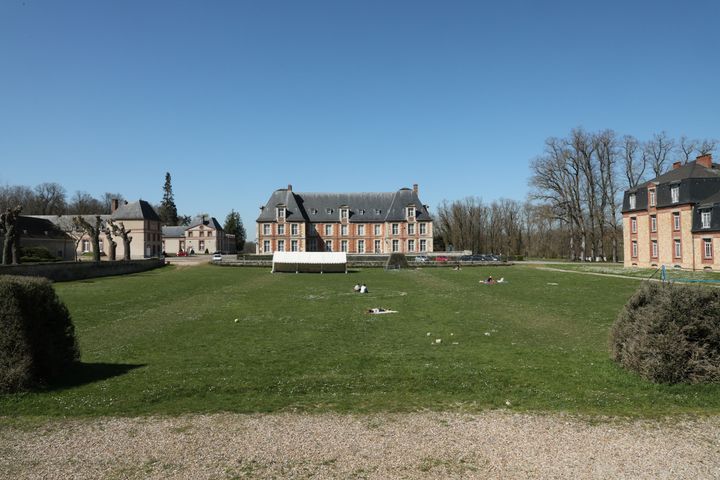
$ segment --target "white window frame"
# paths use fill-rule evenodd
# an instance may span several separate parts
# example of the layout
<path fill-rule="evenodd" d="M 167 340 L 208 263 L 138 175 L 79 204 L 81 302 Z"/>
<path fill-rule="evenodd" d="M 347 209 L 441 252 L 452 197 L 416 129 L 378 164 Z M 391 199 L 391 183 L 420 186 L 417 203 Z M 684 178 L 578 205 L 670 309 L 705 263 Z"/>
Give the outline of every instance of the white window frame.
<path fill-rule="evenodd" d="M 649 192 L 649 205 L 652 207 L 656 206 L 656 191 L 653 189 L 652 188 Z"/>
<path fill-rule="evenodd" d="M 678 212 L 673 212 L 673 230 L 675 231 L 679 231 L 680 229 L 681 224 L 680 217 L 680 213 Z"/>
<path fill-rule="evenodd" d="M 676 185 L 671 187 L 671 202 L 674 203 L 678 203 L 679 201 L 679 186 Z"/>
<path fill-rule="evenodd" d="M 651 243 L 651 258 L 658 258 L 658 244 L 657 240 L 652 240 Z"/>
<path fill-rule="evenodd" d="M 277 227 L 277 234 L 280 235 L 285 235 L 285 225 L 283 224 L 278 224 Z"/>
<path fill-rule="evenodd" d="M 631 233 L 637 233 L 637 221 L 636 217 L 631 217 L 630 221 L 631 225 Z"/>
<path fill-rule="evenodd" d="M 712 239 L 703 239 L 704 245 L 704 258 L 707 259 L 712 259 L 713 257 L 713 243 Z"/>
<path fill-rule="evenodd" d="M 341 224 L 341 236 L 347 236 L 348 234 L 348 226 L 347 224 L 343 224 L 342 226 Z"/>
<path fill-rule="evenodd" d="M 375 240 L 374 243 L 374 253 L 378 254 L 381 253 L 382 253 L 381 240 Z"/>
<path fill-rule="evenodd" d="M 637 241 L 632 241 L 631 246 L 632 250 L 631 255 L 633 258 L 637 258 L 638 254 L 638 246 Z"/>
<path fill-rule="evenodd" d="M 407 207 L 407 217 L 408 219 L 416 217 L 415 216 L 416 210 L 414 206 L 411 206 Z"/>
<path fill-rule="evenodd" d="M 90 241 L 86 239 L 83 239 L 81 243 L 82 243 L 82 248 L 81 248 L 83 253 L 86 253 L 90 251 Z"/>
<path fill-rule="evenodd" d="M 710 228 L 711 224 L 711 211 L 709 210 L 701 210 L 701 220 L 702 228 Z"/>
<path fill-rule="evenodd" d="M 348 252 L 348 240 L 341 240 L 341 252 Z"/>
<path fill-rule="evenodd" d="M 263 253 L 268 253 L 272 251 L 271 244 L 270 240 L 264 240 L 263 243 Z"/>
<path fill-rule="evenodd" d="M 333 235 L 333 225 L 331 224 L 325 224 L 325 236 L 329 236 Z"/>
<path fill-rule="evenodd" d="M 281 240 L 283 239 L 277 241 L 277 251 L 280 252 L 284 252 L 285 250 L 285 240 Z"/>
<path fill-rule="evenodd" d="M 381 225 L 379 224 L 375 224 L 374 227 L 374 235 L 376 236 L 380 236 L 381 234 Z"/>
<path fill-rule="evenodd" d="M 631 210 L 636 208 L 636 193 L 635 195 L 634 193 L 629 195 L 629 207 Z"/>
<path fill-rule="evenodd" d="M 657 232 L 657 218 L 655 215 L 651 215 L 650 218 L 650 222 L 651 232 Z"/>
<path fill-rule="evenodd" d="M 333 250 L 333 244 L 332 240 L 326 240 L 325 243 L 325 251 L 332 252 Z"/>
<path fill-rule="evenodd" d="M 415 224 L 411 223 L 409 223 L 407 227 L 408 229 L 408 235 L 414 235 L 415 233 Z"/>
<path fill-rule="evenodd" d="M 426 235 L 427 233 L 427 224 L 425 223 L 420 223 L 419 226 L 419 234 L 422 235 Z"/>
<path fill-rule="evenodd" d="M 423 239 L 421 239 L 420 242 L 420 252 L 426 252 L 427 250 L 427 240 Z"/>
<path fill-rule="evenodd" d="M 681 258 L 682 256 L 682 245 L 681 240 L 677 239 L 674 239 L 674 258 Z"/>
<path fill-rule="evenodd" d="M 392 241 L 392 252 L 399 252 L 399 240 L 395 239 L 393 240 Z"/>
<path fill-rule="evenodd" d="M 291 234 L 292 236 L 296 236 L 299 235 L 299 225 L 296 223 L 292 223 L 291 226 Z"/>
<path fill-rule="evenodd" d="M 364 236 L 365 234 L 365 225 L 361 224 L 360 223 L 357 227 L 357 234 L 360 236 Z"/>
<path fill-rule="evenodd" d="M 407 242 L 408 252 L 414 252 L 415 250 L 415 240 L 413 239 L 409 239 Z"/>
<path fill-rule="evenodd" d="M 340 218 L 341 220 L 345 220 L 349 218 L 349 209 L 347 208 L 341 208 L 340 211 Z"/>
<path fill-rule="evenodd" d="M 363 239 L 357 241 L 357 249 L 358 253 L 365 253 L 365 240 L 361 240 Z"/>
<path fill-rule="evenodd" d="M 291 251 L 294 252 L 298 252 L 299 250 L 299 244 L 298 240 L 291 240 Z"/>
<path fill-rule="evenodd" d="M 397 223 L 393 223 L 392 226 L 392 235 L 397 236 L 395 235 L 399 235 L 399 224 Z"/>
<path fill-rule="evenodd" d="M 271 235 L 271 229 L 270 224 L 263 224 L 263 235 Z M 188 232 L 190 233 L 189 236 L 192 236 L 192 232 Z"/>
<path fill-rule="evenodd" d="M 287 218 L 286 217 L 286 208 L 284 207 L 277 207 L 276 211 L 276 215 L 278 220 Z"/>

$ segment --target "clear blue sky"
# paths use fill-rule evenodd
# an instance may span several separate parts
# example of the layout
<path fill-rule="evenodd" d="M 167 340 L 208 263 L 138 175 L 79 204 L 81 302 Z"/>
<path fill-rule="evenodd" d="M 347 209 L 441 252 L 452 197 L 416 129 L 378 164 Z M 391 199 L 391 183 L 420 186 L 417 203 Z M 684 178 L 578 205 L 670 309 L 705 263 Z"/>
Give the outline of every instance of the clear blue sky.
<path fill-rule="evenodd" d="M 258 210 L 273 190 L 292 183 L 296 191 L 389 191 L 418 182 L 422 200 L 434 209 L 440 201 L 478 195 L 487 201 L 503 197 L 523 200 L 528 193 L 529 161 L 542 152 L 545 137 L 566 135 L 576 125 L 591 130 L 610 128 L 644 139 L 664 129 L 672 136 L 720 137 L 720 28 L 720 3 L 712 1 L 497 2 L 353 1 L 75 1 L 1 0 L 0 9 L 0 184 L 34 185 L 48 181 L 98 196 L 107 191 L 159 203 L 166 170 L 171 172 L 176 203 L 181 214 L 208 212 L 222 221 L 232 207 L 240 212 L 251 239 Z"/>

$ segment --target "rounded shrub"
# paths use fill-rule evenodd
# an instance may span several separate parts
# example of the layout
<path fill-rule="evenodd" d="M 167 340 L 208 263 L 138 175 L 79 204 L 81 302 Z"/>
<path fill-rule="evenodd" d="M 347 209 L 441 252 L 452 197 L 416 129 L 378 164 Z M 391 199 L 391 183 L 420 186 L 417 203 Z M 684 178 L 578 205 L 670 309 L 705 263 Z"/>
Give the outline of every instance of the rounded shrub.
<path fill-rule="evenodd" d="M 79 351 L 71 318 L 67 309 L 57 296 L 49 280 L 37 277 L 0 276 L 0 392 L 12 392 L 31 389 L 60 376 L 75 362 L 79 359 Z"/>
<path fill-rule="evenodd" d="M 610 344 L 612 358 L 625 368 L 635 372 L 647 379 L 659 383 L 693 383 L 716 382 L 720 380 L 720 289 L 705 287 L 645 282 L 629 300 L 620 313 L 611 329 Z"/>

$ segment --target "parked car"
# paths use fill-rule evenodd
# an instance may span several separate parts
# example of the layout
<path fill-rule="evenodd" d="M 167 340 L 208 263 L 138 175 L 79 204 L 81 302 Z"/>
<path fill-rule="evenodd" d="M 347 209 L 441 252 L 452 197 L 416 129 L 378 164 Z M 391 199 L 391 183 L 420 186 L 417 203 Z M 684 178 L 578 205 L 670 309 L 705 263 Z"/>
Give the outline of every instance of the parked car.
<path fill-rule="evenodd" d="M 222 253 L 220 252 L 215 252 L 213 255 L 212 261 L 222 261 Z"/>
<path fill-rule="evenodd" d="M 415 262 L 419 262 L 423 263 L 428 262 L 431 260 L 425 255 L 420 255 L 416 257 L 415 258 Z"/>
<path fill-rule="evenodd" d="M 179 257 L 184 257 L 188 256 L 187 252 L 182 250 L 177 253 L 178 258 Z"/>
<path fill-rule="evenodd" d="M 438 256 L 436 257 L 435 258 L 435 262 L 448 262 L 449 260 L 450 259 L 446 256 Z"/>
<path fill-rule="evenodd" d="M 473 256 L 469 255 L 464 255 L 459 257 L 459 261 L 465 261 L 463 262 L 472 261 L 474 260 Z"/>

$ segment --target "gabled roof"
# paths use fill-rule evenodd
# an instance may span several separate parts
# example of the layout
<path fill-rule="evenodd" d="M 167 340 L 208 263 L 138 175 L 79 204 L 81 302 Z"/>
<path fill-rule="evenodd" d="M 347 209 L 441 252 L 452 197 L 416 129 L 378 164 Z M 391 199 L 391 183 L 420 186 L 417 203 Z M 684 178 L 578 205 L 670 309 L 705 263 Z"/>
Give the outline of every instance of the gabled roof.
<path fill-rule="evenodd" d="M 21 216 L 18 217 L 17 227 L 21 233 L 21 237 L 30 238 L 38 238 L 71 239 L 71 237 L 50 220 L 46 218 L 41 218 L 34 216 Z"/>
<path fill-rule="evenodd" d="M 159 217 L 152 206 L 146 201 L 140 199 L 140 200 L 122 205 L 110 216 L 111 219 L 116 220 L 149 220 L 160 221 Z"/>
<path fill-rule="evenodd" d="M 408 188 L 403 188 L 395 192 L 328 193 L 305 192 L 295 192 L 285 189 L 276 190 L 271 196 L 257 220 L 259 222 L 276 221 L 276 208 L 282 206 L 286 208 L 286 220 L 290 222 L 294 221 L 321 222 L 338 222 L 341 207 L 349 207 L 349 222 L 354 223 L 398 221 L 405 221 L 405 208 L 412 205 L 416 207 L 416 220 L 421 221 L 427 221 L 431 220 L 428 210 L 421 202 L 416 192 Z"/>

